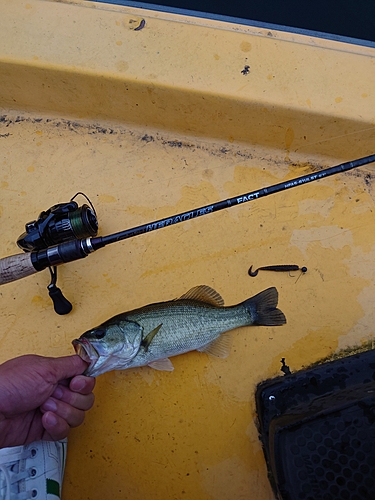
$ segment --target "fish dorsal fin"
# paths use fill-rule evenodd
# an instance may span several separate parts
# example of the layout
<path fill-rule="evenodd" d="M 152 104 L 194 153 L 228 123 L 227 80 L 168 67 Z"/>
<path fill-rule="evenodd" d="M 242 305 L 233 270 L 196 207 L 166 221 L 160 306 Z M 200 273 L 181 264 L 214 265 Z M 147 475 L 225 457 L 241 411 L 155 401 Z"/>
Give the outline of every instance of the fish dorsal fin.
<path fill-rule="evenodd" d="M 225 358 L 229 355 L 231 348 L 231 335 L 223 333 L 220 337 L 196 350 L 204 352 L 213 356 L 221 358 Z"/>
<path fill-rule="evenodd" d="M 163 371 L 173 371 L 174 367 L 172 363 L 169 359 L 170 358 L 163 358 L 152 362 L 147 365 L 156 370 Z"/>
<path fill-rule="evenodd" d="M 199 301 L 207 303 L 216 306 L 220 307 L 224 306 L 224 301 L 220 294 L 210 287 L 205 285 L 200 285 L 191 289 L 180 297 L 180 299 L 186 299 Z"/>

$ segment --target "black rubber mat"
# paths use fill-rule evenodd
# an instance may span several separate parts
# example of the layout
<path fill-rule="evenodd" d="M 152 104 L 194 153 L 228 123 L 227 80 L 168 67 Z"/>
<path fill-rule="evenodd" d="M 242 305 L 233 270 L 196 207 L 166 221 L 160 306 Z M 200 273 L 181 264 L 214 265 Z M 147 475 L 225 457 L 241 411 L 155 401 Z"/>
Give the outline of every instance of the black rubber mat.
<path fill-rule="evenodd" d="M 256 399 L 259 421 L 259 429 L 272 485 L 278 498 L 284 500 L 347 500 L 375 500 L 375 351 L 368 351 L 363 353 L 320 365 L 313 368 L 262 383 L 257 388 Z"/>

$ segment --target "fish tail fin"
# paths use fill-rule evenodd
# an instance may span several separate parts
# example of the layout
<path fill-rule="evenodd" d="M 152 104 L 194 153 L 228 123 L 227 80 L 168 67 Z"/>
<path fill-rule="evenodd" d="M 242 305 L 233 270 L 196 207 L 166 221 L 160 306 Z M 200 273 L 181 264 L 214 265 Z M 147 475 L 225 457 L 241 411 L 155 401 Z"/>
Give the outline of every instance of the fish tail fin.
<path fill-rule="evenodd" d="M 279 326 L 285 324 L 286 320 L 285 316 L 281 310 L 277 308 L 278 300 L 278 292 L 275 287 L 271 287 L 246 300 L 243 304 L 248 310 L 250 312 L 253 324 L 268 326 Z"/>

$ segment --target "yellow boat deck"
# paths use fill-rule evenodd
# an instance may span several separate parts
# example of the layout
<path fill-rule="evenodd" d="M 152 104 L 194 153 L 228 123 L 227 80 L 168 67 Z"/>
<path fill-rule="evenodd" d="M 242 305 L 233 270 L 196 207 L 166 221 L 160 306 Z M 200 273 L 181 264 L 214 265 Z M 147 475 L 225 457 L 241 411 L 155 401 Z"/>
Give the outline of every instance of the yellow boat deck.
<path fill-rule="evenodd" d="M 27 223 L 55 203 L 68 201 L 78 190 L 87 193 L 97 210 L 101 236 L 270 185 L 308 172 L 374 153 L 375 147 L 375 52 L 371 48 L 210 20 L 89 2 L 1 1 L 0 44 L 1 258 L 19 252 L 15 242 Z M 338 349 L 360 345 L 373 339 L 375 281 L 373 165 L 114 244 L 82 260 L 59 267 L 59 285 L 75 307 L 68 316 L 56 316 L 47 292 L 48 270 L 1 288 L 0 362 L 25 353 L 58 356 L 74 353 L 70 342 L 89 328 L 118 313 L 153 302 L 176 298 L 195 285 L 206 284 L 216 289 L 230 306 L 274 285 L 288 324 L 277 328 L 251 327 L 234 331 L 232 352 L 225 361 L 195 352 L 172 359 L 175 369 L 171 374 L 146 368 L 108 373 L 97 378 L 95 407 L 88 413 L 84 425 L 71 432 L 63 493 L 64 500 L 99 500 L 104 498 L 225 500 L 244 499 L 273 499 L 256 425 L 254 390 L 259 381 L 279 375 L 282 357 L 293 371 L 336 353 Z M 297 264 L 308 268 L 307 273 L 262 273 L 251 279 L 247 268 L 274 264 Z"/>

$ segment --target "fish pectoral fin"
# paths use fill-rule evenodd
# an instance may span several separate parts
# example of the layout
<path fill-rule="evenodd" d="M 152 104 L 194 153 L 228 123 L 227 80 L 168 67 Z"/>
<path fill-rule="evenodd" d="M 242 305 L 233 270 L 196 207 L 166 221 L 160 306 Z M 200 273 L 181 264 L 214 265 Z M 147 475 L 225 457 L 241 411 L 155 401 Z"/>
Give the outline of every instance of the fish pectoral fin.
<path fill-rule="evenodd" d="M 162 326 L 162 324 L 160 324 L 150 332 L 148 333 L 146 337 L 142 340 L 141 345 L 144 349 L 145 352 L 147 352 L 150 345 L 153 339 L 158 332 Z"/>
<path fill-rule="evenodd" d="M 222 307 L 224 305 L 224 301 L 220 294 L 210 287 L 205 285 L 201 285 L 195 287 L 191 289 L 180 297 L 179 299 L 195 300 L 207 303 L 218 307 Z"/>
<path fill-rule="evenodd" d="M 174 367 L 172 363 L 169 359 L 170 358 L 164 358 L 157 360 L 150 363 L 147 365 L 156 370 L 163 371 L 173 371 Z"/>
<path fill-rule="evenodd" d="M 223 333 L 220 337 L 196 350 L 199 351 L 204 352 L 213 356 L 221 358 L 225 358 L 229 355 L 231 348 L 231 341 L 232 339 L 230 334 Z"/>

